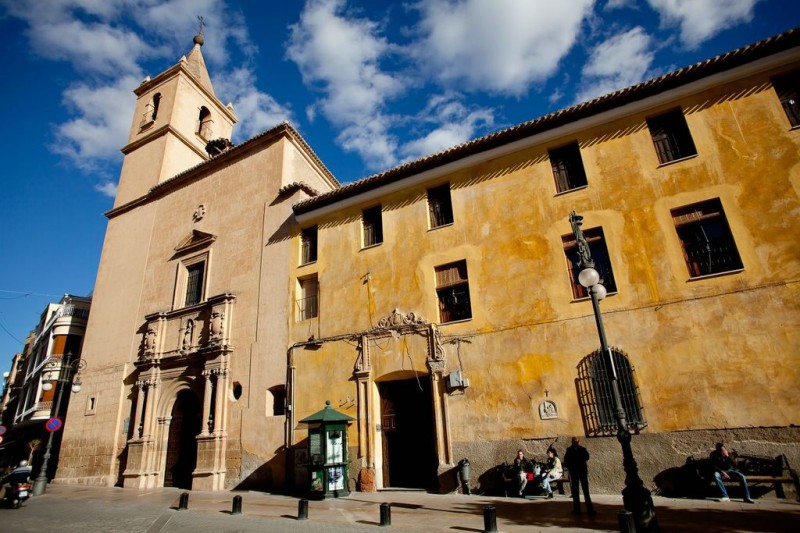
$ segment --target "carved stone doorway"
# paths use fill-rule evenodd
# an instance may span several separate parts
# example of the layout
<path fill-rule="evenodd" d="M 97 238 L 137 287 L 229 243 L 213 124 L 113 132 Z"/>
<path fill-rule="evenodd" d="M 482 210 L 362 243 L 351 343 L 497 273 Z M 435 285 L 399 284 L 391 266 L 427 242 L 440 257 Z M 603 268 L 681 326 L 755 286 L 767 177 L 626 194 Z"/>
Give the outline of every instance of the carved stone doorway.
<path fill-rule="evenodd" d="M 196 468 L 197 458 L 197 436 L 201 429 L 201 406 L 196 396 L 191 390 L 185 389 L 178 393 L 172 410 L 166 454 L 166 461 L 163 486 L 168 487 L 176 487 L 186 489 L 192 489 L 192 474 Z"/>
<path fill-rule="evenodd" d="M 421 375 L 416 378 L 378 383 L 381 400 L 381 422 L 383 473 L 383 487 L 395 487 L 432 489 L 437 486 L 437 475 L 438 459 L 436 449 L 430 375 Z"/>

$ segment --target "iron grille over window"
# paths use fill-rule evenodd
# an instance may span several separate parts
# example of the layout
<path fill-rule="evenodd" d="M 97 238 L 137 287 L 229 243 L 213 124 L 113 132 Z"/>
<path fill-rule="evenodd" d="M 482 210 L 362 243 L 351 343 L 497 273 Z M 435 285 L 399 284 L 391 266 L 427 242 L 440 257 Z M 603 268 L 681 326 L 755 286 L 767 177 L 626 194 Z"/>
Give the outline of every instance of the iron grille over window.
<path fill-rule="evenodd" d="M 592 436 L 617 434 L 617 424 L 611 386 L 611 372 L 607 365 L 607 357 L 598 349 L 582 360 L 578 366 L 577 386 L 580 406 L 587 434 Z M 610 348 L 617 376 L 617 383 L 629 432 L 637 433 L 647 426 L 633 369 L 624 353 L 614 348 Z"/>
<path fill-rule="evenodd" d="M 784 111 L 792 127 L 796 127 L 800 126 L 800 71 L 796 71 L 786 75 L 773 79 L 773 85 L 778 96 Z"/>
<path fill-rule="evenodd" d="M 437 295 L 439 300 L 440 318 L 441 323 L 471 319 L 471 307 L 466 260 L 456 262 L 435 268 L 436 276 Z"/>
<path fill-rule="evenodd" d="M 578 143 L 576 142 L 571 144 L 548 152 L 554 177 L 556 182 L 556 188 L 559 193 L 585 186 L 587 185 L 587 179 Z"/>
<path fill-rule="evenodd" d="M 719 199 L 715 199 L 677 209 L 671 211 L 678 235 L 681 241 L 684 253 L 684 257 L 691 277 L 696 277 L 743 269 L 743 265 Z"/>
<path fill-rule="evenodd" d="M 363 210 L 362 214 L 363 218 L 363 235 L 364 247 L 367 247 L 379 244 L 383 242 L 381 206 L 375 206 L 375 207 Z"/>
<path fill-rule="evenodd" d="M 663 164 L 697 154 L 695 146 L 682 111 L 677 109 L 656 117 L 648 118 L 647 122 L 660 163 Z"/>
<path fill-rule="evenodd" d="M 303 320 L 318 317 L 318 301 L 319 285 L 317 277 L 300 280 L 300 297 L 297 301 L 299 312 L 299 320 Z"/>
<path fill-rule="evenodd" d="M 318 226 L 314 226 L 310 228 L 303 229 L 301 235 L 301 264 L 305 264 L 317 261 Z"/>
<path fill-rule="evenodd" d="M 190 306 L 198 303 L 202 300 L 203 283 L 205 264 L 204 262 L 200 262 L 187 267 L 187 280 L 186 289 L 185 306 Z"/>
<path fill-rule="evenodd" d="M 452 224 L 454 220 L 451 201 L 450 188 L 449 184 L 445 184 L 428 190 L 428 200 L 430 219 L 430 225 L 431 229 L 446 225 Z"/>
<path fill-rule="evenodd" d="M 584 230 L 584 235 L 589 245 L 591 256 L 595 263 L 595 268 L 600 275 L 601 281 L 608 293 L 618 292 L 602 228 L 598 227 Z M 589 298 L 588 290 L 579 283 L 578 276 L 583 267 L 578 267 L 580 259 L 578 247 L 574 235 L 562 237 L 572 289 L 573 299 Z"/>

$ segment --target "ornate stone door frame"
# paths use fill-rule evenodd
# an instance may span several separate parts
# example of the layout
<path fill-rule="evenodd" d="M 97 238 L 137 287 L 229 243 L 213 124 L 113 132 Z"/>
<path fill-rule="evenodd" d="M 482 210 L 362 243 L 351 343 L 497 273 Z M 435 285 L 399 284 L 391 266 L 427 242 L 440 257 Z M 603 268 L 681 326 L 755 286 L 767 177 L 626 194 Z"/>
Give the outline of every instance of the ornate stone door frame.
<path fill-rule="evenodd" d="M 438 474 L 453 467 L 452 446 L 448 417 L 446 388 L 443 377 L 446 369 L 446 356 L 440 340 L 440 334 L 435 324 L 428 323 L 414 313 L 404 314 L 395 309 L 389 316 L 379 321 L 377 327 L 363 334 L 358 341 L 358 354 L 353 374 L 357 388 L 357 408 L 358 454 L 362 470 L 369 469 L 374 473 L 378 485 L 382 487 L 382 478 L 380 464 L 380 434 L 377 429 L 380 419 L 380 400 L 373 370 L 370 351 L 370 342 L 377 339 L 400 335 L 417 335 L 427 338 L 428 346 L 426 364 L 431 380 L 431 388 L 436 452 L 438 460 Z"/>
<path fill-rule="evenodd" d="M 192 488 L 198 490 L 221 490 L 225 488 L 227 436 L 227 424 L 230 357 L 234 349 L 229 337 L 234 296 L 227 293 L 209 298 L 204 302 L 188 308 L 147 315 L 139 361 L 136 362 L 135 406 L 133 420 L 133 434 L 128 443 L 128 459 L 122 482 L 125 487 L 150 488 L 163 486 L 163 482 L 172 408 L 179 392 L 184 389 L 191 389 L 202 403 L 201 431 L 197 438 L 197 465 L 193 473 Z"/>

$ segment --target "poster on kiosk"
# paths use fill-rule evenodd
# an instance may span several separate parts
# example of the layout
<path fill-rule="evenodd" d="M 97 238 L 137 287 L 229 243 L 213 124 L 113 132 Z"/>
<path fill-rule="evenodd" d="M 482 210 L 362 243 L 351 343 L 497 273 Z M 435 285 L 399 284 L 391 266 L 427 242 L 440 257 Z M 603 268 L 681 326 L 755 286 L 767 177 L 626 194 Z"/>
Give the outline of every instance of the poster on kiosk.
<path fill-rule="evenodd" d="M 349 496 L 347 477 L 348 462 L 347 453 L 347 427 L 355 419 L 330 407 L 330 401 L 326 401 L 326 407 L 320 411 L 301 420 L 300 423 L 308 425 L 309 443 L 308 457 L 309 491 L 311 497 L 322 499 L 329 497 Z"/>

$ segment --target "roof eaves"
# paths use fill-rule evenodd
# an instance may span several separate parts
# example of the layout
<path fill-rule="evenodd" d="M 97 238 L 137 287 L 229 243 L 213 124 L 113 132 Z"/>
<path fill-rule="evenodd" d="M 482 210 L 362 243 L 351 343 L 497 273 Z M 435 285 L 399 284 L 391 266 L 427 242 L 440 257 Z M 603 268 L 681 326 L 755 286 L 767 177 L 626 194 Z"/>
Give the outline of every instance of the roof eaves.
<path fill-rule="evenodd" d="M 350 196 L 365 192 L 424 171 L 540 133 L 608 110 L 670 90 L 708 76 L 734 68 L 781 51 L 800 46 L 800 27 L 786 32 L 643 82 L 560 110 L 472 140 L 345 185 L 340 188 L 313 198 L 306 199 L 294 205 L 293 209 L 296 214 L 304 214 Z"/>

